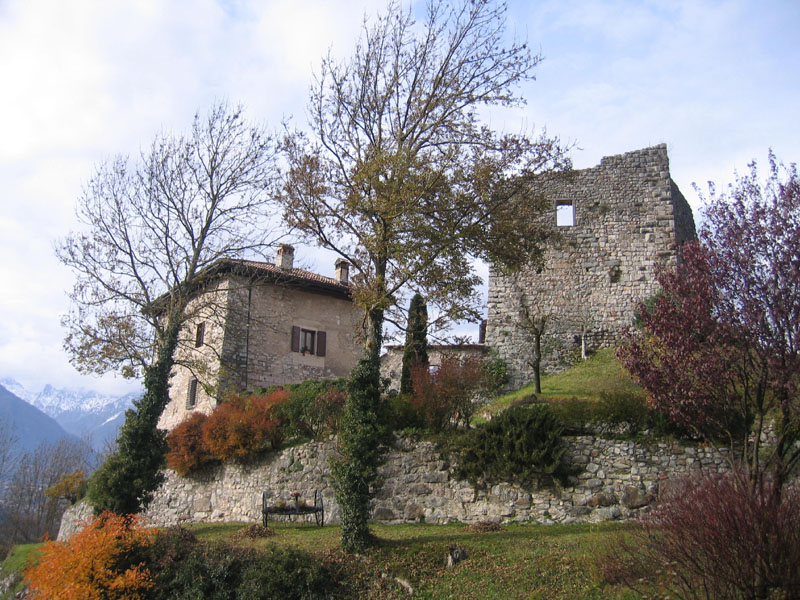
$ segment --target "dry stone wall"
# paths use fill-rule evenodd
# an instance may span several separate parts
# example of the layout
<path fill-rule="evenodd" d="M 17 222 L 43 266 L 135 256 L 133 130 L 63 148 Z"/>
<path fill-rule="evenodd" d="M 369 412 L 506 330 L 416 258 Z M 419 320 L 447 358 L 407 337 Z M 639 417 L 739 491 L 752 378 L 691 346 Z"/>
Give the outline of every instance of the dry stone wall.
<path fill-rule="evenodd" d="M 532 380 L 531 339 L 519 325 L 521 319 L 520 304 L 523 293 L 531 315 L 546 316 L 548 320 L 543 341 L 544 366 L 551 371 L 562 367 L 580 344 L 583 331 L 590 348 L 606 347 L 616 343 L 621 332 L 632 324 L 637 303 L 657 292 L 656 266 L 676 264 L 681 244 L 696 237 L 691 209 L 670 176 L 666 144 L 603 159 L 598 167 L 574 172 L 569 178 L 542 182 L 543 192 L 552 202 L 552 212 L 545 216 L 560 233 L 560 241 L 546 251 L 543 268 L 529 267 L 509 276 L 494 268 L 490 269 L 486 342 L 509 364 L 510 386 L 518 388 Z M 572 206 L 573 222 L 572 226 L 556 226 L 558 206 Z"/>
<path fill-rule="evenodd" d="M 704 447 L 684 446 L 670 442 L 646 443 L 603 439 L 591 436 L 565 438 L 565 460 L 577 471 L 564 486 L 546 480 L 530 489 L 503 483 L 484 488 L 477 488 L 454 477 L 451 463 L 430 443 L 398 439 L 381 470 L 382 482 L 375 495 L 372 520 L 387 523 L 415 522 L 444 523 L 455 521 L 473 523 L 488 520 L 500 522 L 527 521 L 544 523 L 628 519 L 651 503 L 670 481 L 697 468 L 720 472 L 728 467 L 723 455 Z M 311 501 L 316 490 L 324 495 L 326 523 L 339 522 L 339 512 L 330 482 L 329 459 L 335 451 L 335 441 L 310 443 L 271 454 L 252 464 L 227 464 L 206 469 L 186 479 L 168 470 L 166 481 L 157 492 L 146 516 L 156 525 L 163 526 L 194 522 L 232 521 L 257 522 L 261 520 L 261 494 L 266 490 L 270 503 L 291 502 L 291 492 L 299 492 L 302 498 Z M 59 539 L 75 528 L 73 523 L 81 505 L 69 509 L 63 520 Z"/>

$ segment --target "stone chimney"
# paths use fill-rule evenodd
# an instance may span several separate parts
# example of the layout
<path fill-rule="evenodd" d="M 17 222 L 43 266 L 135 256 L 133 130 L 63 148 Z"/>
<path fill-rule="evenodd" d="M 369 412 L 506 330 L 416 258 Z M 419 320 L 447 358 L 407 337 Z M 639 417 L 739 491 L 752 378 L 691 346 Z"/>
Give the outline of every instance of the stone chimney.
<path fill-rule="evenodd" d="M 276 266 L 283 270 L 289 271 L 293 269 L 294 247 L 288 244 L 281 244 L 276 253 Z"/>
<path fill-rule="evenodd" d="M 343 285 L 348 285 L 349 281 L 349 264 L 346 260 L 339 258 L 335 263 L 335 280 L 339 283 Z"/>

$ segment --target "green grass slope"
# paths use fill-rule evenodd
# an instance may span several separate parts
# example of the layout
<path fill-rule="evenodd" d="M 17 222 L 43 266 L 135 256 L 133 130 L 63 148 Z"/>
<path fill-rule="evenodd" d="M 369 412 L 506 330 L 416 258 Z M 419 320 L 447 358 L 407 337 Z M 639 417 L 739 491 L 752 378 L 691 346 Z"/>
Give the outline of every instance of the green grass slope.
<path fill-rule="evenodd" d="M 557 401 L 573 398 L 581 400 L 598 401 L 602 394 L 632 394 L 644 396 L 644 392 L 631 378 L 617 359 L 613 349 L 602 349 L 584 361 L 581 361 L 564 372 L 542 376 L 542 393 L 537 396 L 541 399 Z M 514 401 L 534 394 L 534 385 L 531 383 L 518 390 L 497 398 L 485 408 L 491 414 L 501 411 Z"/>

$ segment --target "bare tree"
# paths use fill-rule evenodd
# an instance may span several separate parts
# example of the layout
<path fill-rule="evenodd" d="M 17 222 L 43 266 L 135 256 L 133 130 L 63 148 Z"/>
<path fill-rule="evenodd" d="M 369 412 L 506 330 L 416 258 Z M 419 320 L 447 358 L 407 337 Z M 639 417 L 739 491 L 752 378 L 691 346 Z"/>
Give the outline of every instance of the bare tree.
<path fill-rule="evenodd" d="M 184 136 L 159 135 L 136 163 L 121 157 L 100 165 L 79 200 L 77 214 L 84 229 L 69 236 L 56 247 L 59 259 L 76 273 L 70 313 L 63 320 L 68 332 L 65 345 L 79 371 L 100 373 L 118 369 L 125 377 L 144 375 L 145 395 L 129 413 L 118 440 L 119 448 L 98 472 L 90 489 L 97 505 L 121 512 L 136 512 L 160 481 L 158 470 L 163 462 L 164 440 L 155 425 L 168 399 L 168 382 L 183 324 L 199 311 L 209 308 L 192 300 L 214 277 L 213 265 L 222 259 L 262 253 L 276 237 L 269 221 L 275 163 L 275 146 L 265 129 L 245 123 L 241 108 L 219 103 L 204 116 L 196 115 L 190 132 Z"/>
<path fill-rule="evenodd" d="M 89 470 L 89 447 L 78 441 L 64 439 L 56 443 L 41 445 L 33 451 L 23 454 L 19 459 L 17 467 L 2 495 L 2 519 L 0 519 L 0 536 L 8 543 L 28 543 L 38 541 L 46 534 L 53 538 L 57 535 L 61 516 L 68 503 L 57 498 L 47 498 L 43 492 L 60 481 L 64 476 L 77 470 Z"/>
<path fill-rule="evenodd" d="M 8 421 L 5 417 L 0 417 L 0 486 L 7 479 L 14 470 L 16 459 L 14 448 L 18 440 L 18 436 L 15 431 L 12 423 Z"/>
<path fill-rule="evenodd" d="M 518 326 L 530 341 L 531 345 L 531 352 L 528 363 L 533 370 L 535 390 L 537 394 L 541 394 L 541 362 L 543 354 L 542 349 L 542 341 L 547 329 L 552 323 L 554 316 L 552 312 L 545 309 L 524 293 L 520 295 Z"/>
<path fill-rule="evenodd" d="M 478 120 L 481 107 L 523 103 L 514 88 L 531 77 L 540 57 L 531 53 L 525 44 L 506 40 L 505 5 L 486 0 L 451 3 L 430 0 L 424 23 L 416 23 L 410 12 L 394 1 L 372 25 L 365 21 L 364 30 L 351 58 L 343 63 L 328 55 L 312 87 L 309 105 L 310 134 L 290 133 L 285 144 L 290 166 L 283 196 L 286 220 L 312 240 L 344 257 L 355 268 L 353 298 L 364 310 L 368 333 L 365 348 L 369 362 L 358 381 L 373 390 L 365 395 L 361 415 L 350 422 L 365 424 L 378 401 L 378 362 L 385 318 L 405 319 L 397 308 L 411 288 L 421 293 L 435 312 L 453 319 L 479 318 L 473 258 L 478 257 L 512 268 L 541 257 L 541 244 L 552 231 L 538 218 L 547 203 L 536 191 L 535 174 L 569 164 L 557 139 L 498 134 Z M 355 512 L 343 511 L 343 542 L 354 549 L 367 540 L 365 491 L 369 489 L 370 458 L 362 465 L 349 464 L 359 508 Z M 354 443 L 376 446 L 376 439 L 362 430 L 368 441 Z M 353 447 L 344 454 L 366 456 Z"/>

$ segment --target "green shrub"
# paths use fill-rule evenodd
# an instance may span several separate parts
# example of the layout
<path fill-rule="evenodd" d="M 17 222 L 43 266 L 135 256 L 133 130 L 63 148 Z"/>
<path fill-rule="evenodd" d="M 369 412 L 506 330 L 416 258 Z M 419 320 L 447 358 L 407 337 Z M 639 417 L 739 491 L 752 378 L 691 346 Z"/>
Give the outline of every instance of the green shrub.
<path fill-rule="evenodd" d="M 485 385 L 487 394 L 491 396 L 496 395 L 508 381 L 508 367 L 506 361 L 501 358 L 493 349 L 483 361 L 483 367 L 485 375 Z"/>
<path fill-rule="evenodd" d="M 546 404 L 522 404 L 510 407 L 490 421 L 471 431 L 455 442 L 458 456 L 458 476 L 473 483 L 507 481 L 526 485 L 542 475 L 561 475 L 563 471 L 561 459 L 565 449 L 561 441 L 562 426 Z"/>
<path fill-rule="evenodd" d="M 564 433 L 573 435 L 586 433 L 588 429 L 588 425 L 595 421 L 596 417 L 596 402 L 589 400 L 583 400 L 572 397 L 573 398 L 556 402 L 552 402 L 550 405 L 552 411 L 564 428 Z"/>
<path fill-rule="evenodd" d="M 331 575 L 325 567 L 316 562 L 314 558 L 306 552 L 290 547 L 281 547 L 273 545 L 259 555 L 259 560 L 248 565 L 242 572 L 241 582 L 238 587 L 236 596 L 237 600 L 286 599 L 298 599 L 330 597 L 335 585 L 331 580 Z"/>
<path fill-rule="evenodd" d="M 568 434 L 596 433 L 599 429 L 611 433 L 637 436 L 646 431 L 656 437 L 672 436 L 682 438 L 691 438 L 690 432 L 686 429 L 676 425 L 664 414 L 650 407 L 645 397 L 640 394 L 618 392 L 620 393 L 602 393 L 599 401 L 572 399 L 550 403 L 552 410 Z"/>
<path fill-rule="evenodd" d="M 642 395 L 621 393 L 612 394 L 602 393 L 601 397 L 596 406 L 595 421 L 614 427 L 627 427 L 627 433 L 636 435 L 647 428 L 652 410 L 648 406 L 646 400 Z"/>
<path fill-rule="evenodd" d="M 396 431 L 420 428 L 424 426 L 424 421 L 412 402 L 410 396 L 402 394 L 394 394 L 386 397 L 384 402 L 388 404 L 389 416 L 390 423 L 392 430 Z"/>
<path fill-rule="evenodd" d="M 146 555 L 138 558 L 155 574 L 155 585 L 148 596 L 154 600 L 201 598 L 211 600 L 263 600 L 277 598 L 289 600 L 332 596 L 335 585 L 328 570 L 307 553 L 297 549 L 271 546 L 263 551 L 238 547 L 219 542 L 199 542 L 190 531 L 180 528 L 170 528 L 160 531 L 148 549 Z"/>
<path fill-rule="evenodd" d="M 289 400 L 280 406 L 280 413 L 284 421 L 284 427 L 287 434 L 318 438 L 327 433 L 338 433 L 339 421 L 346 396 L 346 380 L 341 378 L 336 380 L 307 380 L 299 384 L 292 384 L 285 386 Z"/>

